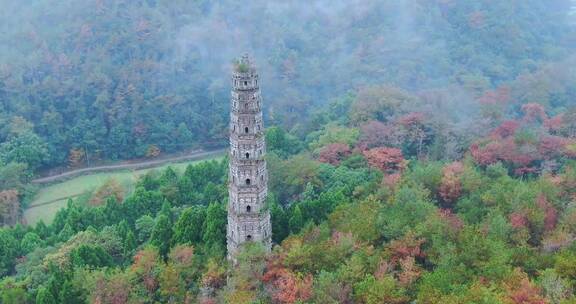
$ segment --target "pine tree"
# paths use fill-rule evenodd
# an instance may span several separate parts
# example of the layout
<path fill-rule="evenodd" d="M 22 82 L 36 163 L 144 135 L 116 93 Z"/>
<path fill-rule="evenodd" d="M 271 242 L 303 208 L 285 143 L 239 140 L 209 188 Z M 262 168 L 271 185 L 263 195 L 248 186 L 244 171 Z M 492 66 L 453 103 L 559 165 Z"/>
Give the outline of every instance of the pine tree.
<path fill-rule="evenodd" d="M 162 256 L 166 257 L 168 253 L 170 246 L 170 242 L 172 234 L 171 222 L 167 216 L 163 214 L 160 214 L 157 219 L 150 240 L 152 245 L 156 246 L 159 250 Z"/>
<path fill-rule="evenodd" d="M 284 238 L 288 236 L 289 232 L 289 226 L 287 216 L 285 210 L 276 202 L 272 202 L 270 205 L 271 220 L 272 228 L 273 233 L 272 236 L 274 242 L 279 244 Z"/>
<path fill-rule="evenodd" d="M 299 232 L 302 227 L 303 227 L 304 221 L 302 213 L 299 207 L 300 206 L 296 206 L 293 211 L 291 216 L 289 220 L 289 226 L 291 233 L 295 233 Z"/>
<path fill-rule="evenodd" d="M 137 244 L 136 239 L 134 233 L 130 230 L 129 230 L 126 235 L 123 246 L 124 246 L 123 251 L 124 249 L 124 257 L 128 257 L 132 256 L 133 252 L 137 248 Z"/>
<path fill-rule="evenodd" d="M 58 240 L 64 242 L 71 238 L 74 234 L 74 231 L 70 225 L 71 224 L 66 223 L 64 227 L 60 232 L 58 235 Z"/>
<path fill-rule="evenodd" d="M 40 288 L 36 297 L 36 304 L 55 304 L 57 303 L 54 297 L 50 291 L 48 289 L 44 288 Z"/>
<path fill-rule="evenodd" d="M 131 230 L 127 221 L 124 219 L 118 224 L 116 230 L 119 236 L 124 240 L 125 240 L 128 232 L 129 231 Z"/>
<path fill-rule="evenodd" d="M 204 225 L 204 232 L 203 239 L 207 246 L 211 246 L 217 244 L 225 245 L 226 239 L 226 234 L 227 214 L 225 209 L 224 211 L 223 205 L 219 203 L 213 203 L 209 205 L 206 214 L 206 219 Z"/>
<path fill-rule="evenodd" d="M 202 206 L 197 206 L 185 209 L 180 216 L 174 226 L 174 231 L 173 244 L 197 244 L 202 241 L 203 231 L 203 225 L 206 218 L 206 208 Z"/>
<path fill-rule="evenodd" d="M 76 304 L 81 303 L 83 302 L 80 296 L 73 286 L 72 281 L 68 280 L 67 279 L 64 283 L 60 292 L 60 299 L 59 304 Z"/>
<path fill-rule="evenodd" d="M 170 221 L 171 224 L 173 220 L 173 216 L 170 202 L 168 200 L 164 200 L 160 213 L 161 215 L 165 215 Z"/>

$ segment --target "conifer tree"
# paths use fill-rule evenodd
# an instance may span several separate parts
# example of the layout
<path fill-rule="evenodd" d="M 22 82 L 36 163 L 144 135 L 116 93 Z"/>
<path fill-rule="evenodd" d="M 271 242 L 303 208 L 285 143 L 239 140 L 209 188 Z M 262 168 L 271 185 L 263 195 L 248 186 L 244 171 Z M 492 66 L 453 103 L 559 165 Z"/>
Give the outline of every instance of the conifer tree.
<path fill-rule="evenodd" d="M 300 206 L 296 206 L 293 211 L 291 216 L 289 220 L 289 226 L 291 233 L 295 233 L 299 232 L 302 227 L 303 227 L 304 221 L 302 213 L 299 207 Z"/>
<path fill-rule="evenodd" d="M 159 250 L 162 256 L 166 256 L 169 250 L 171 237 L 172 237 L 172 230 L 171 223 L 169 219 L 166 215 L 160 214 L 157 219 L 150 240 L 152 245 L 156 246 Z"/>
<path fill-rule="evenodd" d="M 50 291 L 48 289 L 44 288 L 40 288 L 36 297 L 36 304 L 55 304 L 57 303 L 54 297 Z"/>

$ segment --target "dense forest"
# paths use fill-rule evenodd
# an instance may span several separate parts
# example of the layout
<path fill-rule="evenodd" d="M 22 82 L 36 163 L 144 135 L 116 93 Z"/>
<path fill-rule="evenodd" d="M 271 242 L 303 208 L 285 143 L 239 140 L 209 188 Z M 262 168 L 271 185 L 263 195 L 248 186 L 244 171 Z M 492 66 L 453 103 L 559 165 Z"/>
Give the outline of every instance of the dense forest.
<path fill-rule="evenodd" d="M 576 304 L 576 49 L 576 18 L 573 1 L 414 0 L 386 1 L 254 1 L 249 4 L 233 1 L 35 0 L 25 5 L 14 1 L 0 0 L 0 191 L 0 289 L 0 303 L 327 303 Z M 270 182 L 267 209 L 271 211 L 274 248 L 269 254 L 258 243 L 245 246 L 234 264 L 226 260 L 227 158 L 190 165 L 183 173 L 170 168 L 141 176 L 132 192 L 112 180 L 86 197 L 70 200 L 51 223 L 19 224 L 20 212 L 36 189 L 28 182 L 41 170 L 59 166 L 84 166 L 89 159 L 106 161 L 157 156 L 193 148 L 226 144 L 231 62 L 245 51 L 254 55 L 262 78 Z"/>

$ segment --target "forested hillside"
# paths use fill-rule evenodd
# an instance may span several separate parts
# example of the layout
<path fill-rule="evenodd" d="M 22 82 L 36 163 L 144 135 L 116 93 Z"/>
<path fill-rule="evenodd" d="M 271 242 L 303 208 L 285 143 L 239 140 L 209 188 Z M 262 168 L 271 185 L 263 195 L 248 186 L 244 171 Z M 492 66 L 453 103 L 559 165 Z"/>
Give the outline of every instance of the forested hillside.
<path fill-rule="evenodd" d="M 315 1 L 311 3 L 272 1 L 253 1 L 248 5 L 236 1 L 86 0 L 34 0 L 24 5 L 17 1 L 3 0 L 1 4 L 0 62 L 0 140 L 7 143 L 1 149 L 2 161 L 27 162 L 30 169 L 65 164 L 79 165 L 86 162 L 86 153 L 94 159 L 123 159 L 176 151 L 195 145 L 225 143 L 229 89 L 229 76 L 232 59 L 244 52 L 252 53 L 261 68 L 268 119 L 291 128 L 303 124 L 311 108 L 359 87 L 383 83 L 416 92 L 434 90 L 441 102 L 457 94 L 460 107 L 465 107 L 474 95 L 536 70 L 547 62 L 563 60 L 572 54 L 574 28 L 569 27 L 568 14 L 569 1 L 413 1 Z M 35 146 L 31 151 L 19 152 L 18 146 Z"/>
<path fill-rule="evenodd" d="M 558 109 L 530 102 L 520 106 L 520 112 L 499 111 L 502 104 L 515 104 L 504 92 L 490 93 L 491 116 L 502 117 L 485 137 L 474 138 L 457 161 L 434 160 L 442 137 L 426 113 L 388 109 L 397 102 L 412 99 L 417 110 L 420 99 L 397 91 L 383 103 L 370 102 L 369 110 L 357 106 L 366 103 L 364 92 L 343 98 L 314 115 L 317 121 L 326 121 L 303 140 L 277 127 L 268 128 L 266 135 L 269 151 L 270 199 L 267 205 L 272 215 L 274 250 L 269 255 L 257 244 L 248 244 L 238 256 L 238 265 L 232 265 L 225 259 L 227 160 L 192 165 L 182 174 L 169 169 L 144 175 L 134 192 L 126 197 L 112 183 L 95 192 L 90 200 L 70 201 L 51 225 L 17 226 L 0 230 L 0 272 L 6 277 L 0 284 L 2 303 L 409 303 L 510 303 L 514 304 L 575 303 L 576 227 L 576 141 L 574 111 L 553 115 Z M 488 97 L 483 95 L 477 102 L 483 105 Z"/>
<path fill-rule="evenodd" d="M 203 303 L 263 303 L 576 304 L 576 30 L 570 1 L 453 1 L 250 1 L 111 1 L 36 0 L 26 5 L 0 0 L 0 90 L 0 221 L 7 226 L 0 229 L 0 303 Z M 28 182 L 37 170 L 58 165 L 80 166 L 86 162 L 86 154 L 100 160 L 155 156 L 207 143 L 226 142 L 231 61 L 244 51 L 254 55 L 262 78 L 269 177 L 269 198 L 274 246 L 270 254 L 257 244 L 248 244 L 237 257 L 237 265 L 226 260 L 227 159 L 190 165 L 183 173 L 173 169 L 149 172 L 138 180 L 132 192 L 112 180 L 92 193 L 69 201 L 50 225 L 40 221 L 35 227 L 19 224 L 20 205 L 35 191 Z"/>

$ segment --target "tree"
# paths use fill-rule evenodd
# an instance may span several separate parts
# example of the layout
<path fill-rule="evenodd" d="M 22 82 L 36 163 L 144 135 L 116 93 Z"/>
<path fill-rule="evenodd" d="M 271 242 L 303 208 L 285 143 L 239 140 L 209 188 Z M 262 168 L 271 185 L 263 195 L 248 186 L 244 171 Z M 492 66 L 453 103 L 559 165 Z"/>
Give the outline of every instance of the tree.
<path fill-rule="evenodd" d="M 402 142 L 402 134 L 397 126 L 392 123 L 385 124 L 379 121 L 371 120 L 361 125 L 360 131 L 360 135 L 357 147 L 362 150 L 370 149 L 383 146 L 400 147 Z"/>
<path fill-rule="evenodd" d="M 351 154 L 351 150 L 347 144 L 338 143 L 334 143 L 323 147 L 319 153 L 318 160 L 321 162 L 328 163 L 333 165 L 337 165 L 346 157 Z"/>
<path fill-rule="evenodd" d="M 116 202 L 122 202 L 124 198 L 124 191 L 121 185 L 114 179 L 108 179 L 104 184 L 97 189 L 90 199 L 89 204 L 92 206 L 99 206 L 104 204 L 108 198 L 113 197 L 115 198 Z"/>
<path fill-rule="evenodd" d="M 354 297 L 358 303 L 372 304 L 383 303 L 399 304 L 403 303 L 407 303 L 408 299 L 404 294 L 404 290 L 396 286 L 396 282 L 392 277 L 388 276 L 378 279 L 371 275 L 368 275 L 365 279 L 354 286 Z"/>
<path fill-rule="evenodd" d="M 124 240 L 124 247 L 123 256 L 128 257 L 132 255 L 133 251 L 137 248 L 137 244 L 136 239 L 132 230 L 129 230 L 126 235 L 125 239 Z"/>
<path fill-rule="evenodd" d="M 340 303 L 352 303 L 352 289 L 350 285 L 342 280 L 340 280 L 336 274 L 323 271 L 315 278 L 313 288 L 314 292 L 312 297 L 314 303 L 339 304 Z"/>
<path fill-rule="evenodd" d="M 161 209 L 159 213 L 161 215 L 165 215 L 169 220 L 171 224 L 173 220 L 172 207 L 169 201 L 165 200 L 162 205 Z"/>
<path fill-rule="evenodd" d="M 4 291 L 1 298 L 3 304 L 18 304 L 27 303 L 27 299 L 25 290 L 23 288 L 19 287 L 15 287 L 11 288 L 8 288 L 10 289 Z"/>
<path fill-rule="evenodd" d="M 363 153 L 367 160 L 370 165 L 379 169 L 386 173 L 392 173 L 403 170 L 406 165 L 401 150 L 396 148 L 381 147 L 364 151 Z"/>
<path fill-rule="evenodd" d="M 207 246 L 212 246 L 216 245 L 225 246 L 226 242 L 226 233 L 227 213 L 222 204 L 218 203 L 211 203 L 208 207 L 206 213 L 206 219 L 203 227 L 204 231 L 203 236 L 203 240 Z"/>
<path fill-rule="evenodd" d="M 262 278 L 264 282 L 271 286 L 272 293 L 271 295 L 274 301 L 278 303 L 299 303 L 308 301 L 312 296 L 313 279 L 312 275 L 301 276 L 297 275 L 289 269 L 277 264 L 268 265 L 268 266 Z"/>
<path fill-rule="evenodd" d="M 17 190 L 11 189 L 13 190 L 8 190 L 0 191 L 0 224 L 13 226 L 17 224 L 19 220 L 20 214 L 20 201 L 19 194 Z"/>
<path fill-rule="evenodd" d="M 309 144 L 310 148 L 315 150 L 332 143 L 342 143 L 351 146 L 355 145 L 358 139 L 359 135 L 359 130 L 356 128 L 351 128 L 343 126 L 340 126 L 334 123 L 327 123 L 322 130 L 311 134 L 309 136 L 310 139 L 316 137 L 318 138 Z"/>
<path fill-rule="evenodd" d="M 25 193 L 26 185 L 30 179 L 30 175 L 27 164 L 23 163 L 12 162 L 5 164 L 0 161 L 0 191 L 3 190 L 15 189 L 21 193 Z"/>
<path fill-rule="evenodd" d="M 15 258 L 17 257 L 19 249 L 19 243 L 9 229 L 0 228 L 0 276 L 4 276 L 11 271 L 15 263 Z"/>
<path fill-rule="evenodd" d="M 72 264 L 76 266 L 83 267 L 99 268 L 113 265 L 113 261 L 111 256 L 99 245 L 83 244 L 76 248 L 70 253 Z"/>
<path fill-rule="evenodd" d="M 163 270 L 160 274 L 159 280 L 160 286 L 160 294 L 167 300 L 166 303 L 183 303 L 183 299 L 185 295 L 185 289 L 183 283 L 180 279 L 179 274 L 173 265 L 168 264 Z"/>
<path fill-rule="evenodd" d="M 164 214 L 160 214 L 156 220 L 156 223 L 152 232 L 150 239 L 150 243 L 158 248 L 161 255 L 165 257 L 167 256 L 170 246 L 170 241 L 172 237 L 172 227 L 170 219 Z"/>
<path fill-rule="evenodd" d="M 185 209 L 180 216 L 174 226 L 173 244 L 198 244 L 202 241 L 203 233 L 203 228 L 204 222 L 206 218 L 206 208 L 202 206 L 196 206 L 189 208 Z"/>
<path fill-rule="evenodd" d="M 62 304 L 75 304 L 84 302 L 81 295 L 75 288 L 71 280 L 66 280 L 62 286 L 60 293 L 59 299 L 60 299 L 59 303 Z"/>
<path fill-rule="evenodd" d="M 503 284 L 506 291 L 507 300 L 512 304 L 545 304 L 549 302 L 541 295 L 541 289 L 534 285 L 529 279 L 526 274 L 516 269 L 511 275 Z"/>
<path fill-rule="evenodd" d="M 73 229 L 69 223 L 66 223 L 63 229 L 59 232 L 58 237 L 59 240 L 64 242 L 71 238 L 74 234 L 75 233 Z"/>
<path fill-rule="evenodd" d="M 268 150 L 277 154 L 284 158 L 289 156 L 295 154 L 301 150 L 301 144 L 298 139 L 291 135 L 287 133 L 280 127 L 276 126 L 272 126 L 267 128 L 265 133 L 267 148 Z"/>
<path fill-rule="evenodd" d="M 36 233 L 32 232 L 29 232 L 24 235 L 20 246 L 23 253 L 26 254 L 31 252 L 35 249 L 40 245 L 42 244 L 42 240 L 41 239 Z"/>
<path fill-rule="evenodd" d="M 153 218 L 149 215 L 145 215 L 137 219 L 135 224 L 136 230 L 138 237 L 138 243 L 142 243 L 147 241 L 149 240 L 155 226 L 155 222 Z"/>
<path fill-rule="evenodd" d="M 298 233 L 300 230 L 304 225 L 304 219 L 301 211 L 299 206 L 295 206 L 292 211 L 291 214 L 289 221 L 289 227 L 291 232 L 294 233 Z"/>
<path fill-rule="evenodd" d="M 461 194 L 462 188 L 460 180 L 460 176 L 463 171 L 463 164 L 459 162 L 455 162 L 450 164 L 443 169 L 443 175 L 440 186 L 439 193 L 444 201 L 450 204 L 455 202 L 459 198 Z"/>
<path fill-rule="evenodd" d="M 83 162 L 85 158 L 85 149 L 73 148 L 69 151 L 68 162 L 69 167 L 76 168 L 82 165 Z"/>
<path fill-rule="evenodd" d="M 149 158 L 155 158 L 161 155 L 161 150 L 158 146 L 154 145 L 150 145 L 147 150 L 146 153 L 146 157 Z"/>
<path fill-rule="evenodd" d="M 31 132 L 26 132 L 12 137 L 6 142 L 0 144 L 0 162 L 6 163 L 15 162 L 23 163 L 27 164 L 30 169 L 33 170 L 37 169 L 47 161 L 49 157 L 47 146 L 45 142 L 37 135 Z"/>
<path fill-rule="evenodd" d="M 57 303 L 54 297 L 50 291 L 48 289 L 44 288 L 40 288 L 37 294 L 36 299 L 36 304 L 55 304 Z"/>
<path fill-rule="evenodd" d="M 351 106 L 350 112 L 350 116 L 353 122 L 359 123 L 375 119 L 382 122 L 385 122 L 391 118 L 391 116 L 399 112 L 398 110 L 403 106 L 412 105 L 418 102 L 416 98 L 397 88 L 388 86 L 371 86 L 360 89 L 354 101 Z"/>
<path fill-rule="evenodd" d="M 273 231 L 272 236 L 273 241 L 278 244 L 288 236 L 290 231 L 289 226 L 286 210 L 275 201 L 270 204 L 270 208 L 272 231 Z"/>

